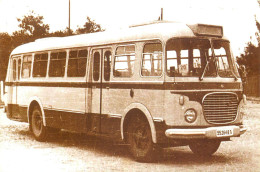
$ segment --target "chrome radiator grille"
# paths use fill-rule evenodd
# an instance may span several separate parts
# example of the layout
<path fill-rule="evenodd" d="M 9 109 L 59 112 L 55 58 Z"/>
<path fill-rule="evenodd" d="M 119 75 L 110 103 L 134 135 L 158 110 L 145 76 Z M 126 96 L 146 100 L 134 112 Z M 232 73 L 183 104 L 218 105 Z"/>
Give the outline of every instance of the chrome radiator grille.
<path fill-rule="evenodd" d="M 236 118 L 237 114 L 238 103 L 238 99 L 236 94 L 228 93 L 212 93 L 203 98 L 203 102 L 204 114 L 206 120 L 210 123 L 217 124 L 221 124 L 233 122 Z"/>

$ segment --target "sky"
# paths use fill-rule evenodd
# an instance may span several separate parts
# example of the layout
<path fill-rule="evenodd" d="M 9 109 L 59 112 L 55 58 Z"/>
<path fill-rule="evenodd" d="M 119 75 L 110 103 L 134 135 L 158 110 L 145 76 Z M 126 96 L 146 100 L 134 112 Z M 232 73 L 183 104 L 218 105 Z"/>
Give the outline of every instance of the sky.
<path fill-rule="evenodd" d="M 86 21 L 87 15 L 103 28 L 107 30 L 121 29 L 131 25 L 150 21 L 157 20 L 161 13 L 161 8 L 163 8 L 163 16 L 164 20 L 176 21 L 186 23 L 199 23 L 219 25 L 223 25 L 225 36 L 230 39 L 235 57 L 244 52 L 244 48 L 252 36 L 252 42 L 256 42 L 254 34 L 257 30 L 255 24 L 255 16 L 259 22 L 260 20 L 260 8 L 257 0 L 90 0 L 70 0 L 71 6 L 71 27 L 74 31 L 78 27 L 82 27 Z M 21 18 L 32 10 L 36 13 L 44 17 L 44 23 L 50 25 L 50 31 L 64 30 L 68 25 L 68 9 L 69 0 L 0 0 L 0 32 L 7 32 L 10 34 L 15 31 L 19 30 L 17 18 Z"/>

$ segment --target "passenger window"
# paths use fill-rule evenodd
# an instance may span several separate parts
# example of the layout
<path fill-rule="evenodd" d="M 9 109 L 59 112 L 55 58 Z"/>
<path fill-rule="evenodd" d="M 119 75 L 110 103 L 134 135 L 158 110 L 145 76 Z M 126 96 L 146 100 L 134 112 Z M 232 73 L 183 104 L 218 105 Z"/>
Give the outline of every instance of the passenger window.
<path fill-rule="evenodd" d="M 116 77 L 131 77 L 133 74 L 134 67 L 135 55 L 135 45 L 130 45 L 126 46 L 119 46 L 116 51 L 115 60 L 114 70 L 113 75 Z"/>
<path fill-rule="evenodd" d="M 72 50 L 71 52 L 70 50 L 69 56 L 68 67 L 68 71 L 67 73 L 68 77 L 84 77 L 86 73 L 86 68 L 88 52 L 87 50 Z"/>
<path fill-rule="evenodd" d="M 31 69 L 32 56 L 30 55 L 26 56 L 23 57 L 22 72 L 22 78 L 28 78 L 30 77 Z M 19 66 L 19 61 L 18 64 L 18 72 L 20 67 Z M 19 78 L 19 75 L 18 76 Z"/>
<path fill-rule="evenodd" d="M 34 58 L 33 71 L 33 77 L 46 77 L 47 70 L 48 54 L 49 53 L 44 53 L 42 54 L 35 54 Z"/>
<path fill-rule="evenodd" d="M 100 53 L 99 52 L 95 52 L 94 54 L 93 65 L 93 77 L 94 81 L 98 81 L 99 80 L 100 70 Z"/>
<path fill-rule="evenodd" d="M 49 76 L 52 77 L 63 77 L 65 72 L 66 56 L 66 52 L 64 51 L 62 52 L 53 52 L 51 53 L 50 62 Z"/>
<path fill-rule="evenodd" d="M 19 57 L 18 62 L 18 80 L 20 80 L 20 76 L 21 66 L 21 59 Z"/>
<path fill-rule="evenodd" d="M 142 70 L 141 72 L 142 76 L 160 76 L 162 73 L 162 47 L 161 43 L 149 43 L 144 46 L 142 64 Z"/>
<path fill-rule="evenodd" d="M 111 53 L 110 51 L 106 51 L 104 54 L 104 79 L 105 81 L 109 81 L 110 79 L 111 64 Z"/>
<path fill-rule="evenodd" d="M 15 82 L 16 78 L 16 59 L 13 59 L 13 79 Z"/>

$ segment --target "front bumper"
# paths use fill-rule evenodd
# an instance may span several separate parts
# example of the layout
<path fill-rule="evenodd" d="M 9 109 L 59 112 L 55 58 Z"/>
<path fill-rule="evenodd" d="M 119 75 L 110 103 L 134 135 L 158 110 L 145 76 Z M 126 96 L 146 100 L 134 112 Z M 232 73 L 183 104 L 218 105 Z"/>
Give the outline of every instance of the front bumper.
<path fill-rule="evenodd" d="M 165 131 L 165 135 L 169 138 L 180 139 L 190 139 L 195 138 L 193 139 L 202 138 L 207 138 L 211 139 L 215 138 L 222 139 L 220 138 L 238 137 L 246 132 L 247 128 L 245 126 L 241 125 L 239 126 L 227 126 L 211 127 L 205 128 L 187 129 L 168 129 Z"/>

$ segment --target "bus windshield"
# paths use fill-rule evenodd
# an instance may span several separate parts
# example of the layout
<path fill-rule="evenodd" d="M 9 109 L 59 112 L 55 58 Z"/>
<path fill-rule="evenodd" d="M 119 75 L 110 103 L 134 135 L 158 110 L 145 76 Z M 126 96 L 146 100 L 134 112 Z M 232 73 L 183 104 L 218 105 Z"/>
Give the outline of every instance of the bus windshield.
<path fill-rule="evenodd" d="M 210 40 L 206 39 L 182 38 L 177 39 L 172 39 L 167 42 L 166 49 L 166 54 L 167 72 L 168 76 L 182 77 L 183 76 L 195 76 L 199 77 L 203 76 L 214 77 L 220 76 L 221 77 L 236 77 L 234 73 L 236 73 L 232 60 L 229 46 L 229 42 L 224 40 L 215 40 L 213 39 L 210 43 Z"/>

